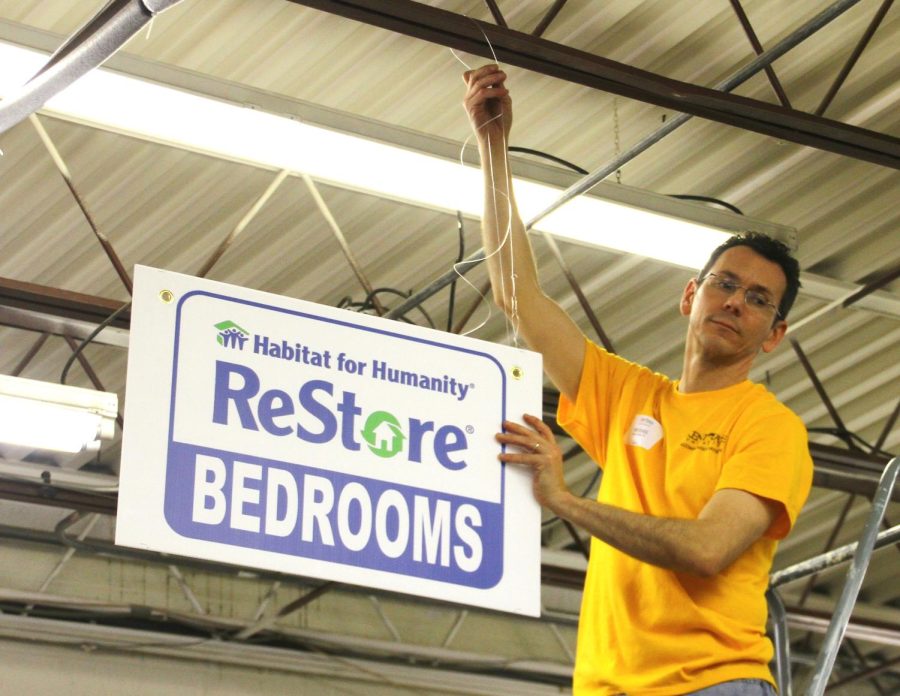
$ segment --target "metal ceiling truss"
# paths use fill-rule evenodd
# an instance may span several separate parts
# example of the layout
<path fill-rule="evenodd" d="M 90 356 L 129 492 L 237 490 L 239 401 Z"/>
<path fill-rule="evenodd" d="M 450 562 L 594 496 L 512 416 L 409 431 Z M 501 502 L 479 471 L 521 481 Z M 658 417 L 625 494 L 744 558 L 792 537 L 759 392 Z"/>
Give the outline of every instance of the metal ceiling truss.
<path fill-rule="evenodd" d="M 99 603 L 87 603 L 73 608 L 54 597 L 43 602 L 39 595 L 6 602 L 0 595 L 0 605 L 9 610 L 0 614 L 0 638 L 22 641 L 23 637 L 49 644 L 94 646 L 112 652 L 137 653 L 233 665 L 392 686 L 399 691 L 409 689 L 422 693 L 437 684 L 455 694 L 526 696 L 553 696 L 569 679 L 569 668 L 549 662 L 511 660 L 503 655 L 474 654 L 465 651 L 365 639 L 296 629 L 279 630 L 271 644 L 232 639 L 233 633 L 243 626 L 237 621 L 183 613 L 180 617 L 148 607 L 108 607 Z M 45 618 L 48 608 L 51 616 L 62 614 L 65 618 Z"/>
<path fill-rule="evenodd" d="M 80 77 L 101 64 L 158 14 L 176 4 L 182 0 L 110 0 L 100 11 L 63 43 L 40 71 L 16 94 L 8 96 L 0 106 L 0 133 L 4 132 L 38 110 L 52 97 Z"/>
<path fill-rule="evenodd" d="M 900 168 L 900 139 L 817 116 L 669 78 L 533 36 L 410 0 L 287 0 L 292 2 L 484 57 L 575 83 L 796 143 L 810 146 L 894 168 Z M 839 0 L 819 14 L 802 29 L 802 40 L 829 23 L 860 0 Z M 784 42 L 767 52 L 772 60 L 762 61 L 767 65 L 797 44 Z"/>
<path fill-rule="evenodd" d="M 120 258 L 113 248 L 107 236 L 100 231 L 81 194 L 75 184 L 68 167 L 37 115 L 31 114 L 29 119 L 63 179 L 96 238 L 101 245 L 109 260 L 130 296 L 133 291 L 133 284 Z"/>
<path fill-rule="evenodd" d="M 45 590 L 21 593 L 0 587 L 0 601 L 6 621 L 19 621 L 20 630 L 39 633 L 50 615 L 56 617 L 59 629 L 76 635 L 84 626 L 120 630 L 129 642 L 143 631 L 151 630 L 162 640 L 145 642 L 156 644 L 175 639 L 199 644 L 206 637 L 237 650 L 280 649 L 285 657 L 292 655 L 297 659 L 309 651 L 339 658 L 375 659 L 380 664 L 424 665 L 429 670 L 451 669 L 461 675 L 490 675 L 495 678 L 512 679 L 520 683 L 566 685 L 571 667 L 553 662 L 525 661 L 448 649 L 448 644 L 471 610 L 461 610 L 442 647 L 404 643 L 396 629 L 390 630 L 393 640 L 379 641 L 275 625 L 280 620 L 329 591 L 373 597 L 370 590 L 331 583 L 312 585 L 302 579 L 262 571 L 254 574 L 258 580 L 273 581 L 272 590 L 263 598 L 262 611 L 279 587 L 300 591 L 300 595 L 277 610 L 271 618 L 263 619 L 260 609 L 249 621 L 208 615 L 194 597 L 192 612 L 174 611 L 167 607 L 120 605 L 43 594 Z M 77 538 L 5 526 L 0 527 L 0 540 L 66 548 L 66 554 L 53 573 L 57 573 L 75 549 L 84 554 L 163 565 L 174 574 L 186 597 L 193 596 L 178 568 L 182 566 L 196 571 L 237 576 L 243 570 L 232 566 L 122 548 L 107 542 L 83 542 L 84 530 Z M 847 626 L 847 636 L 886 646 L 900 646 L 900 634 L 894 625 L 855 617 Z M 790 607 L 783 616 L 790 627 L 826 633 L 830 617 L 827 613 Z M 547 613 L 540 619 L 507 617 L 525 627 L 543 626 L 558 634 L 558 625 L 574 626 L 576 616 Z M 450 607 L 443 602 L 419 598 L 403 598 L 427 606 Z M 216 659 L 206 654 L 183 655 L 200 659 Z M 824 561 L 829 566 L 840 561 L 833 556 Z M 378 592 L 377 596 L 390 598 L 392 593 Z M 809 563 L 798 572 L 810 572 Z M 394 625 L 385 616 L 386 626 Z M 382 612 L 376 599 L 376 611 Z"/>
<path fill-rule="evenodd" d="M 546 214 L 588 188 L 674 130 L 693 115 L 889 167 L 900 168 L 900 139 L 821 118 L 894 0 L 884 1 L 814 116 L 795 111 L 770 65 L 775 59 L 860 1 L 839 0 L 770 50 L 765 52 L 738 0 L 730 1 L 758 58 L 714 90 L 683 83 L 538 38 L 562 9 L 566 0 L 557 0 L 529 36 L 509 29 L 495 0 L 485 0 L 499 27 L 409 0 L 288 0 L 300 4 L 490 58 L 552 76 L 679 111 L 683 114 L 639 145 L 575 185 Z M 204 612 L 171 556 L 121 549 L 111 544 L 84 541 L 98 514 L 115 515 L 116 494 L 69 489 L 53 483 L 51 471 L 42 483 L 0 479 L 0 497 L 79 511 L 62 522 L 52 539 L 41 539 L 41 532 L 0 529 L 0 537 L 66 544 L 66 553 L 42 585 L 42 591 L 77 550 L 165 564 L 198 616 Z M 63 336 L 73 351 L 88 332 L 121 307 L 122 303 L 0 279 L 0 323 L 42 332 L 14 370 L 19 374 L 53 334 Z M 884 461 L 878 452 L 900 411 L 899 402 L 871 454 L 810 444 L 816 465 L 816 484 L 850 492 L 845 514 L 856 493 L 873 495 Z M 142 24 L 134 9 L 145 18 L 175 2 L 152 3 L 117 0 L 62 46 L 41 73 L 50 73 L 72 75 L 71 58 L 113 45 L 98 40 L 113 11 L 127 11 L 130 24 Z M 34 115 L 32 121 L 83 214 L 129 293 L 131 279 L 88 211 L 63 160 Z M 259 618 L 283 578 L 278 575 L 255 620 L 235 634 L 239 640 L 273 629 L 273 623 L 337 586 L 327 582 L 281 608 L 271 620 Z M 782 107 L 726 93 L 760 70 L 765 70 Z M 282 171 L 204 265 L 201 274 L 205 276 L 288 174 Z M 583 572 L 545 563 L 542 567 L 542 583 L 580 589 Z M 99 341 L 121 346 L 127 345 L 128 311 L 124 311 L 99 335 Z M 371 289 L 320 196 L 317 202 L 363 288 Z M 555 254 L 602 342 L 612 347 L 557 249 Z M 840 430 L 846 430 L 796 341 L 793 347 Z M 900 276 L 900 269 L 895 269 L 844 299 L 844 307 Z M 814 582 L 814 573 L 797 606 L 788 612 L 788 622 L 810 628 L 812 620 L 801 608 Z M 873 666 L 862 660 L 863 669 L 840 681 L 842 685 L 890 670 L 897 660 Z M 94 513 L 89 524 L 77 537 L 67 536 L 66 529 L 84 513 Z M 177 558 L 177 563 L 227 573 L 225 566 Z M 822 555 L 834 560 L 838 551 L 829 551 L 844 520 L 842 514 Z M 104 389 L 86 358 L 75 353 L 96 388 Z M 416 296 L 388 316 L 398 316 L 426 298 Z M 897 540 L 896 528 L 881 537 L 883 544 Z M 430 294 L 447 285 L 437 281 Z M 389 630 L 390 622 L 376 606 Z M 306 181 L 315 198 L 315 185 Z"/>
<path fill-rule="evenodd" d="M 744 9 L 739 0 L 731 0 L 732 6 L 751 45 L 758 56 L 763 54 L 764 50 L 756 34 Z M 787 95 L 776 75 L 772 65 L 767 65 L 764 69 L 767 77 L 776 95 L 783 106 L 788 109 L 792 108 Z"/>
<path fill-rule="evenodd" d="M 831 103 L 853 68 L 884 18 L 893 3 L 893 0 L 884 0 L 857 44 L 830 88 L 814 113 L 818 116 L 822 115 Z"/>
<path fill-rule="evenodd" d="M 530 35 L 409 0 L 287 0 L 293 2 L 425 40 L 601 90 L 793 142 L 900 169 L 900 139 L 784 107 L 725 93 L 738 85 L 708 88 L 672 79 Z M 109 57 L 153 16 L 181 0 L 115 0 L 68 40 L 21 92 L 0 105 L 0 133 L 40 108 L 51 96 Z M 838 0 L 793 34 L 791 40 L 781 42 L 748 65 L 769 68 L 772 61 L 861 1 Z M 738 13 L 752 42 L 755 36 L 741 9 Z M 495 3 L 488 2 L 496 21 L 506 23 Z M 876 18 L 866 35 L 871 36 L 881 19 Z M 858 47 L 860 54 L 865 44 L 861 41 Z"/>
<path fill-rule="evenodd" d="M 856 4 L 859 0 L 840 0 L 794 31 L 772 48 L 759 54 L 756 59 L 716 86 L 712 93 L 724 98 L 729 96 L 723 93 L 729 92 L 763 69 L 770 67 L 772 62 L 825 26 Z M 667 123 L 606 165 L 600 167 L 569 188 L 551 205 L 526 224 L 526 228 L 530 229 L 542 219 L 573 198 L 586 192 L 612 173 L 618 171 L 623 165 L 644 152 L 690 120 L 692 112 L 687 109 L 681 109 L 682 113 L 671 119 Z M 455 280 L 458 274 L 457 269 L 452 269 L 412 296 L 408 300 L 387 314 L 388 318 L 396 318 L 423 302 Z M 356 20 L 363 7 L 379 5 L 384 3 L 363 1 L 350 3 L 325 0 L 317 2 L 306 2 L 306 0 L 288 0 L 302 4 L 309 4 L 331 12 L 319 5 L 333 5 L 347 11 L 353 6 L 355 12 L 344 16 L 353 16 Z M 485 55 L 484 42 L 467 34 L 468 43 L 464 49 L 487 58 L 493 58 L 494 46 L 488 45 L 489 53 Z M 405 9 L 408 15 L 403 17 L 410 25 L 410 30 L 401 32 L 416 36 L 420 35 L 412 30 L 416 27 L 411 6 L 420 4 L 406 0 L 398 1 L 396 5 L 398 9 Z M 479 249 L 468 257 L 460 267 L 459 273 L 466 273 L 484 260 L 484 250 Z M 565 268 L 552 237 L 545 234 L 544 237 L 558 262 L 562 263 L 565 273 Z M 592 58 L 598 61 L 598 70 L 610 61 L 586 54 L 584 60 L 588 61 Z M 566 75 L 553 73 L 551 63 L 541 72 L 565 79 Z M 487 37 L 485 26 L 490 30 L 490 26 L 476 23 L 475 25 L 481 34 L 481 39 Z M 458 32 L 471 31 L 471 27 L 465 23 L 460 26 L 458 22 L 454 29 Z M 593 313 L 588 311 L 587 315 L 598 334 L 603 334 L 596 321 L 591 318 Z M 900 152 L 900 140 L 895 139 L 895 151 Z M 429 11 L 449 13 L 431 8 L 422 11 L 427 15 Z M 448 34 L 448 40 L 457 38 L 457 33 Z M 576 289 L 576 294 L 581 302 L 581 292 Z M 466 22 L 473 23 L 477 21 L 465 17 Z M 511 64 L 529 67 L 510 60 Z M 394 27 L 378 23 L 374 23 L 378 26 Z M 434 32 L 440 28 L 430 27 Z M 419 36 L 428 40 L 429 36 Z M 500 32 L 498 28 L 493 30 Z"/>

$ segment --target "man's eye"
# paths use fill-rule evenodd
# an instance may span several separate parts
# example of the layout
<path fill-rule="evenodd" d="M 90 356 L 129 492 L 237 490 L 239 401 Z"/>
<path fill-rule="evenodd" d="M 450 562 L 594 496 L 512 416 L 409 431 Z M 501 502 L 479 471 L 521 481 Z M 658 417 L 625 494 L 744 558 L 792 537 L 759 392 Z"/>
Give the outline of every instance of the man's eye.
<path fill-rule="evenodd" d="M 759 308 L 764 308 L 769 305 L 768 301 L 763 297 L 758 295 L 752 294 L 748 294 L 747 299 L 751 304 Z"/>
<path fill-rule="evenodd" d="M 739 286 L 732 281 L 726 280 L 721 280 L 719 283 L 720 288 L 728 292 L 732 292 L 736 291 Z"/>

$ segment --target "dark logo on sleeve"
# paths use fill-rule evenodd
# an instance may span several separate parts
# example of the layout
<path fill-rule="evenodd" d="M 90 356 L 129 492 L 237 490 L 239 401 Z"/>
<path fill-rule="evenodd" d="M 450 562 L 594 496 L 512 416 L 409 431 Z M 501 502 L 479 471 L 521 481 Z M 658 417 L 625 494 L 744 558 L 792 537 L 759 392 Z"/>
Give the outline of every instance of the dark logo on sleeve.
<path fill-rule="evenodd" d="M 727 436 L 722 435 L 715 433 L 701 433 L 697 431 L 691 431 L 680 446 L 691 450 L 712 451 L 717 453 L 721 452 L 727 440 Z"/>

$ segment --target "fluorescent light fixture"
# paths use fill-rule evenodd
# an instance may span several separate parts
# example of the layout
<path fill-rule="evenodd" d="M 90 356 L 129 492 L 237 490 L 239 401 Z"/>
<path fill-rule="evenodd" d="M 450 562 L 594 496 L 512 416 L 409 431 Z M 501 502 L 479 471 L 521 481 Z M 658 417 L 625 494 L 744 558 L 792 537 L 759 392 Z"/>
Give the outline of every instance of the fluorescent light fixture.
<path fill-rule="evenodd" d="M 0 443 L 35 449 L 76 453 L 81 451 L 98 449 L 101 440 L 114 438 L 118 404 L 117 394 L 15 377 L 0 374 Z"/>
<path fill-rule="evenodd" d="M 69 120 L 170 145 L 269 168 L 307 174 L 316 179 L 343 187 L 433 208 L 480 216 L 482 207 L 482 177 L 477 168 L 424 153 L 301 122 L 294 119 L 187 92 L 99 68 L 79 79 L 48 102 L 43 111 Z M 604 193 L 620 188 L 627 202 L 580 195 L 540 221 L 536 227 L 568 240 L 654 258 L 690 268 L 700 268 L 713 248 L 730 236 L 724 230 L 759 229 L 760 224 L 775 228 L 786 228 L 690 204 L 624 187 L 607 185 Z M 12 94 L 46 63 L 46 54 L 0 42 L 0 63 L 5 67 L 0 79 L 0 95 Z M 560 197 L 560 188 L 518 179 L 514 186 L 523 219 L 532 219 Z M 697 225 L 671 209 L 712 217 L 713 222 Z M 648 211 L 643 199 L 659 199 Z"/>

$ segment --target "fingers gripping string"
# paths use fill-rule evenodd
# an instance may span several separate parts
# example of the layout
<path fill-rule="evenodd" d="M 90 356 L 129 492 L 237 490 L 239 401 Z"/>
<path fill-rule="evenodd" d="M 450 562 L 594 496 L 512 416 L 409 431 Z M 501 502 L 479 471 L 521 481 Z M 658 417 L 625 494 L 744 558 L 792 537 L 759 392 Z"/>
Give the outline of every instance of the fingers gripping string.
<path fill-rule="evenodd" d="M 507 341 L 515 347 L 519 346 L 519 317 L 517 303 L 515 258 L 512 239 L 512 198 L 507 191 L 498 191 L 496 186 L 492 186 L 493 210 L 498 211 L 498 194 L 506 200 L 506 226 L 496 249 L 485 256 L 485 261 L 497 254 L 500 271 L 501 296 L 509 299 L 509 315 L 506 321 Z M 484 38 L 496 65 L 500 66 L 494 48 L 481 26 L 472 20 Z M 469 335 L 481 329 L 490 319 L 492 315 L 491 303 L 488 303 L 488 313 L 481 323 L 462 334 Z M 459 270 L 461 262 L 453 265 L 454 271 L 484 300 L 485 296 L 476 286 L 467 280 Z M 494 180 L 494 165 L 489 134 L 488 137 L 488 160 L 487 165 L 491 180 Z M 506 283 L 507 274 L 505 268 L 503 249 L 508 249 L 509 259 L 509 272 L 510 292 L 507 294 Z M 504 133 L 503 151 L 504 155 L 504 171 L 509 173 L 508 143 L 506 143 Z M 467 70 L 473 70 L 451 47 L 450 52 Z M 464 154 L 469 138 L 464 141 L 460 154 L 460 165 L 465 167 Z M 497 119 L 502 119 L 504 115 L 502 111 L 479 127 L 483 128 Z"/>
<path fill-rule="evenodd" d="M 447 48 L 450 52 L 458 62 L 462 64 L 467 70 L 471 71 L 472 67 L 467 64 L 456 52 L 453 48 Z"/>
<path fill-rule="evenodd" d="M 518 347 L 519 329 L 519 319 L 517 303 L 515 257 L 512 236 L 512 202 L 511 191 L 499 191 L 500 195 L 506 199 L 506 217 L 507 223 L 501 240 L 495 253 L 499 253 L 501 288 L 502 297 L 506 297 L 505 278 L 503 271 L 503 255 L 500 251 L 507 246 L 509 251 L 510 279 L 510 313 L 506 321 L 507 329 L 507 339 L 514 347 Z M 505 130 L 501 129 L 503 145 L 504 170 L 507 174 L 507 182 L 511 187 L 511 174 Z M 498 67 L 502 67 L 492 44 L 481 25 L 471 19 L 483 37 L 491 53 L 494 62 Z M 493 163 L 490 145 L 488 149 L 491 178 L 493 182 Z M 493 185 L 494 210 L 498 210 L 496 198 L 498 191 Z M 502 119 L 504 115 L 502 109 L 495 118 Z"/>
<path fill-rule="evenodd" d="M 509 297 L 509 314 L 506 320 L 506 341 L 517 348 L 519 344 L 519 322 L 518 299 L 516 284 L 515 256 L 512 239 L 512 198 L 507 191 L 498 191 L 496 186 L 491 186 L 491 195 L 495 219 L 499 210 L 498 195 L 506 200 L 506 226 L 496 248 L 484 257 L 485 262 L 496 254 L 500 271 L 500 292 L 502 297 Z M 491 180 L 495 180 L 494 173 L 493 148 L 488 134 L 487 161 L 486 163 Z M 487 316 L 475 327 L 463 333 L 466 337 L 480 329 L 494 316 L 489 302 Z M 486 299 L 483 293 L 460 273 L 461 263 L 455 263 L 452 270 L 476 291 L 482 300 Z M 503 141 L 504 173 L 509 173 L 509 159 L 505 134 L 502 134 Z M 494 48 L 481 27 L 475 23 L 491 50 L 495 63 L 499 64 Z M 470 138 L 466 138 L 460 151 L 460 166 L 465 166 L 464 154 Z M 496 115 L 479 126 L 483 128 L 498 119 L 502 119 L 504 115 L 502 110 Z M 470 71 L 470 66 L 451 49 L 452 55 Z M 504 248 L 509 253 L 508 265 L 504 258 Z M 506 286 L 508 276 L 510 285 L 508 293 Z M 504 268 L 509 265 L 509 274 Z"/>

